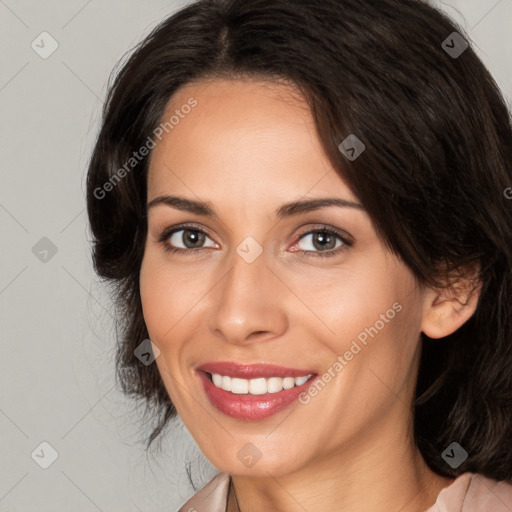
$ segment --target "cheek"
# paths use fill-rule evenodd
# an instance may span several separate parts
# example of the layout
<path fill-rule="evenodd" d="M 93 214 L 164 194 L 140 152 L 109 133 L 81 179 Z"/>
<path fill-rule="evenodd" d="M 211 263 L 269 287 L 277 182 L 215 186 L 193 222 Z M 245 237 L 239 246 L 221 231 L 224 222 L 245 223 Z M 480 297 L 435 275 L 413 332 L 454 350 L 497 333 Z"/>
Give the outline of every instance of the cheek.
<path fill-rule="evenodd" d="M 140 291 L 143 314 L 150 338 L 162 350 L 167 339 L 173 334 L 172 328 L 176 323 L 180 310 L 180 303 L 175 292 L 175 287 L 176 283 L 173 283 L 165 266 L 150 255 L 144 258 L 141 268 L 140 277 Z"/>
<path fill-rule="evenodd" d="M 358 361 L 360 376 L 364 382 L 362 388 L 366 390 L 363 394 L 372 402 L 376 403 L 380 400 L 388 399 L 392 401 L 406 386 L 407 390 L 412 383 L 418 354 L 421 319 L 421 310 L 419 301 L 409 293 L 401 293 L 399 289 L 387 288 L 388 292 L 383 292 L 379 300 L 376 296 L 373 301 L 368 298 L 367 304 L 371 305 L 370 314 L 361 313 L 361 318 L 366 319 L 361 324 L 353 323 L 349 351 L 356 351 L 359 346 L 361 350 L 352 359 Z M 354 317 L 358 313 L 354 311 Z"/>
<path fill-rule="evenodd" d="M 399 300 L 399 293 L 394 286 L 389 283 L 387 279 L 383 279 L 383 274 L 372 272 L 371 267 L 367 267 L 370 270 L 345 272 L 324 282 L 318 282 L 313 286 L 308 286 L 308 304 L 313 312 L 324 322 L 336 339 L 345 340 L 355 338 L 361 333 L 378 323 L 378 331 L 384 330 L 389 324 L 380 319 L 382 314 L 386 320 L 396 318 L 396 312 L 393 308 L 393 304 Z M 360 337 L 364 339 L 364 334 Z"/>
<path fill-rule="evenodd" d="M 365 271 L 358 271 L 347 274 L 323 287 L 312 291 L 309 295 L 312 305 L 331 332 L 332 336 L 324 337 L 324 342 L 331 351 L 340 356 L 345 356 L 351 366 L 357 361 L 356 366 L 379 369 L 391 380 L 404 376 L 411 364 L 418 343 L 421 321 L 421 303 L 419 294 L 414 292 L 415 284 L 411 275 L 407 270 L 396 265 L 377 265 L 365 265 Z"/>
<path fill-rule="evenodd" d="M 143 314 L 150 338 L 161 351 L 161 355 L 155 361 L 170 399 L 180 415 L 184 413 L 187 401 L 180 391 L 184 385 L 181 370 L 185 364 L 183 349 L 185 344 L 179 341 L 191 338 L 190 328 L 193 311 L 193 306 L 197 301 L 197 287 L 195 291 L 193 286 L 186 286 L 189 279 L 181 272 L 164 261 L 164 257 L 155 252 L 148 251 L 144 257 L 141 267 L 139 285 Z"/>
<path fill-rule="evenodd" d="M 150 335 L 155 342 L 163 344 L 174 337 L 176 328 L 185 317 L 189 318 L 194 315 L 194 307 L 206 294 L 207 290 L 202 288 L 201 281 L 192 275 L 184 269 L 165 261 L 165 255 L 161 256 L 154 251 L 147 253 L 143 260 L 140 275 L 140 293 L 144 318 Z"/>

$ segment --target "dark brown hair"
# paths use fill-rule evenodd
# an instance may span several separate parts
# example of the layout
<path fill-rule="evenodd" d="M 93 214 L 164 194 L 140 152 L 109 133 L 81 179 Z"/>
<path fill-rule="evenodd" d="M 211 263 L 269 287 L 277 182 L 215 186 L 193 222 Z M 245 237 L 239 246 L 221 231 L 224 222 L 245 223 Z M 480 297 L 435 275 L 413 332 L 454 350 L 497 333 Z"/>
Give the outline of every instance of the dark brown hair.
<path fill-rule="evenodd" d="M 155 364 L 145 366 L 134 355 L 134 349 L 149 336 L 143 319 L 138 280 L 146 236 L 147 156 L 120 177 L 119 169 L 151 138 L 173 93 L 182 85 L 206 77 L 254 77 L 272 81 L 285 80 L 298 86 L 311 108 L 323 148 L 340 175 L 366 208 L 383 243 L 406 263 L 422 286 L 443 286 L 448 276 L 460 275 L 479 264 L 482 287 L 476 313 L 452 335 L 434 342 L 422 334 L 422 352 L 414 408 L 414 438 L 428 465 L 439 474 L 452 477 L 469 470 L 500 480 L 512 478 L 512 204 L 503 192 L 512 185 L 512 133 L 508 108 L 491 76 L 470 46 L 458 56 L 450 55 L 441 44 L 455 31 L 469 43 L 469 37 L 444 15 L 421 0 L 200 0 L 183 8 L 159 24 L 126 59 L 110 85 L 99 134 L 88 169 L 87 204 L 93 244 L 93 259 L 96 272 L 110 284 L 120 315 L 121 336 L 117 356 L 117 375 L 126 393 L 143 399 L 148 411 L 159 420 L 148 438 L 148 447 L 176 413 Z M 463 464 L 453 470 L 441 457 L 443 450 L 455 440 L 470 454 Z M 350 162 L 337 147 L 349 134 L 355 134 L 367 147 L 358 158 Z"/>

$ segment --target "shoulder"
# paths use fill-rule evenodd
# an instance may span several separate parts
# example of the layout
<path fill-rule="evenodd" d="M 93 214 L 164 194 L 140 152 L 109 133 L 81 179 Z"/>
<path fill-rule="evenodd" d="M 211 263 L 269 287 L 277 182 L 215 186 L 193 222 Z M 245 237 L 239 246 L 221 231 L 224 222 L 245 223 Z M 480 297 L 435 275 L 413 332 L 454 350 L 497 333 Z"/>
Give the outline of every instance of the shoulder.
<path fill-rule="evenodd" d="M 450 485 L 442 490 L 439 494 L 436 503 L 426 512 L 510 512 L 512 509 L 512 482 L 508 481 L 497 481 L 486 477 L 480 474 L 466 472 L 462 474 Z"/>
<path fill-rule="evenodd" d="M 208 512 L 224 512 L 226 506 L 230 480 L 230 475 L 226 473 L 220 473 L 211 480 L 191 497 L 187 502 L 182 505 L 178 512 L 196 512 L 200 510 L 208 510 Z"/>
<path fill-rule="evenodd" d="M 512 508 L 512 482 L 492 480 L 482 475 L 473 473 L 463 473 L 450 485 L 440 492 L 434 505 L 425 512 L 510 512 Z M 230 475 L 226 473 L 219 473 L 195 494 L 180 508 L 178 512 L 195 512 L 199 510 L 207 510 L 211 512 L 224 512 L 227 501 L 230 479 Z"/>

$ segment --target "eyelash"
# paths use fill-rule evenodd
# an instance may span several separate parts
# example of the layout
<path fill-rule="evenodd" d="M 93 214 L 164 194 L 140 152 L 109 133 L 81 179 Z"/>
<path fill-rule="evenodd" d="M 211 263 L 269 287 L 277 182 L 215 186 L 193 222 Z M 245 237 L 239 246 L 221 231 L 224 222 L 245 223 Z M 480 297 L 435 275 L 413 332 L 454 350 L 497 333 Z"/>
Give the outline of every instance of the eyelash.
<path fill-rule="evenodd" d="M 321 233 L 335 236 L 342 241 L 343 245 L 335 249 L 326 251 L 297 250 L 293 252 L 301 253 L 309 257 L 332 257 L 342 252 L 353 245 L 353 242 L 347 239 L 342 232 L 334 228 L 326 226 L 321 227 L 309 230 L 300 234 L 297 243 L 306 236 L 315 233 Z M 200 228 L 191 224 L 187 224 L 165 229 L 157 241 L 163 244 L 164 250 L 171 253 L 201 253 L 209 248 L 184 249 L 171 246 L 168 242 L 170 237 L 175 233 L 181 231 L 189 231 L 201 233 L 207 236 L 209 235 Z"/>

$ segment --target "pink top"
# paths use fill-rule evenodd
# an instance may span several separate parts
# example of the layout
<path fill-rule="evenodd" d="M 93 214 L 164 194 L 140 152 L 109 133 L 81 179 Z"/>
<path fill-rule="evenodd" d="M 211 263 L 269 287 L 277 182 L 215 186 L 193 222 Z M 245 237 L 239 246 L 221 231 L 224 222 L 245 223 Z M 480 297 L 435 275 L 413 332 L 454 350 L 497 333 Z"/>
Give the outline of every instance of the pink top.
<path fill-rule="evenodd" d="M 504 481 L 499 482 L 480 475 L 468 472 L 460 475 L 447 487 L 441 490 L 434 505 L 424 512 L 512 512 L 512 484 Z M 178 512 L 225 512 L 227 503 L 230 478 L 228 473 L 220 473 L 195 494 L 180 508 Z"/>

